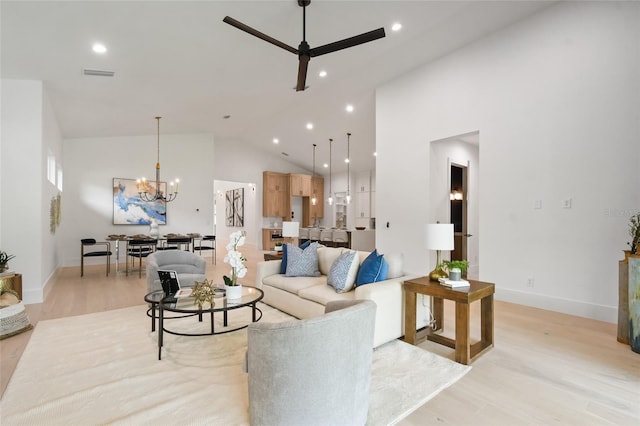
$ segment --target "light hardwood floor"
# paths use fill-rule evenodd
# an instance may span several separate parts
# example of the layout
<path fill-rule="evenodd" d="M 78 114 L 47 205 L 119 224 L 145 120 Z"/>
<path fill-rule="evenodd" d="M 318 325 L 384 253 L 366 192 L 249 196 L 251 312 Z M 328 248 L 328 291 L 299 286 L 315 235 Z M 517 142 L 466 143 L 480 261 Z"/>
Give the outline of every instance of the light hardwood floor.
<path fill-rule="evenodd" d="M 472 370 L 459 381 L 433 398 L 398 424 L 407 426 L 444 424 L 464 425 L 640 425 L 640 356 L 616 341 L 617 327 L 612 324 L 496 301 L 495 306 L 495 347 L 472 364 Z M 116 275 L 104 276 L 104 266 L 90 266 L 81 279 L 78 267 L 62 268 L 56 273 L 44 303 L 26 306 L 31 322 L 36 326 L 38 321 L 114 309 L 141 304 L 146 290 L 146 277 Z M 1 368 L 0 389 L 3 393 L 32 332 L 28 332 L 0 341 Z M 208 257 L 207 276 L 219 283 L 230 267 L 223 263 L 224 251 L 223 247 L 218 253 L 217 265 L 212 265 Z M 249 272 L 243 281 L 251 285 L 255 279 L 255 263 L 263 258 L 263 251 L 244 248 Z M 419 346 L 453 360 L 453 350 L 430 342 L 424 342 Z M 445 303 L 445 334 L 453 336 L 453 305 Z M 479 306 L 472 305 L 472 322 L 478 318 Z M 479 337 L 479 326 L 472 330 L 472 338 Z"/>

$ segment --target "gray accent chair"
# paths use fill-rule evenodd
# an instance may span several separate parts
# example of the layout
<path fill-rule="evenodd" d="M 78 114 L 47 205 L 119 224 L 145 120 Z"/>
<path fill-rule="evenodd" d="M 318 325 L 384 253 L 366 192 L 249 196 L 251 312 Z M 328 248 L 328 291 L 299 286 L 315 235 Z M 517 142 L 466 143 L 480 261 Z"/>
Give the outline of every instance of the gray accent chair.
<path fill-rule="evenodd" d="M 247 359 L 250 424 L 255 425 L 283 426 L 294 425 L 364 425 L 367 420 L 371 373 L 376 304 L 370 300 L 346 301 L 328 302 L 324 315 L 308 319 L 276 323 L 253 323 L 249 325 Z"/>
<path fill-rule="evenodd" d="M 191 252 L 179 250 L 167 250 L 153 253 L 148 256 L 146 262 L 146 272 L 148 292 L 150 292 L 163 289 L 159 279 L 158 270 L 175 270 L 178 274 L 178 279 L 182 287 L 191 287 L 195 285 L 195 281 L 203 281 L 206 277 L 206 260 L 200 256 Z"/>

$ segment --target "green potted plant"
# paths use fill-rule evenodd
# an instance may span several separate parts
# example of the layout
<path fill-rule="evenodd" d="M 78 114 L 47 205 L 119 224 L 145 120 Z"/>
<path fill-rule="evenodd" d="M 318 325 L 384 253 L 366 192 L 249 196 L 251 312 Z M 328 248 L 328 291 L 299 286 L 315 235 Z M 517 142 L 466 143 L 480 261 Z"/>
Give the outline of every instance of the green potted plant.
<path fill-rule="evenodd" d="M 632 216 L 631 215 L 629 226 L 629 234 L 633 240 L 627 243 L 630 247 L 630 254 L 634 255 L 638 253 L 639 248 L 640 250 L 640 212 Z"/>
<path fill-rule="evenodd" d="M 468 260 L 446 260 L 442 262 L 444 268 L 448 271 L 450 279 L 454 281 L 459 281 L 464 273 L 465 274 L 468 268 L 469 264 Z"/>
<path fill-rule="evenodd" d="M 0 273 L 5 272 L 8 268 L 8 263 L 11 259 L 15 258 L 15 255 L 9 255 L 4 251 L 0 251 Z"/>

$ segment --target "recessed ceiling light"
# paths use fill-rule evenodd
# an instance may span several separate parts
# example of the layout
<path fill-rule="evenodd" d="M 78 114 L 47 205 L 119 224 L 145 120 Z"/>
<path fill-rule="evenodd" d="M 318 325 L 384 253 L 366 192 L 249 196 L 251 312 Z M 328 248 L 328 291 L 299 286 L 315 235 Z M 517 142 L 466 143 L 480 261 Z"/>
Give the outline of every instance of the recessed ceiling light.
<path fill-rule="evenodd" d="M 319 77 L 323 78 L 327 76 L 327 72 L 325 70 L 321 70 L 319 73 Z"/>
<path fill-rule="evenodd" d="M 343 161 L 345 161 L 345 163 L 349 163 L 350 162 L 349 158 L 347 158 Z"/>
<path fill-rule="evenodd" d="M 353 105 L 349 104 L 347 104 L 345 110 L 348 112 L 353 112 L 354 110 L 354 109 Z"/>
<path fill-rule="evenodd" d="M 107 50 L 105 46 L 103 44 L 99 43 L 94 43 L 92 47 L 92 50 L 96 53 L 102 54 L 107 52 Z"/>
<path fill-rule="evenodd" d="M 392 26 L 392 31 L 398 31 L 402 28 L 402 24 L 398 23 L 394 23 Z"/>
<path fill-rule="evenodd" d="M 324 163 L 323 166 L 324 168 L 328 168 L 330 166 L 326 163 Z"/>
<path fill-rule="evenodd" d="M 377 156 L 377 152 L 374 152 L 373 155 L 376 156 Z"/>
<path fill-rule="evenodd" d="M 306 127 L 308 130 L 312 130 L 313 129 L 313 125 L 312 123 L 308 123 L 307 122 Z"/>
<path fill-rule="evenodd" d="M 275 138 L 274 137 L 273 142 L 274 144 L 278 144 L 279 143 L 279 139 Z"/>

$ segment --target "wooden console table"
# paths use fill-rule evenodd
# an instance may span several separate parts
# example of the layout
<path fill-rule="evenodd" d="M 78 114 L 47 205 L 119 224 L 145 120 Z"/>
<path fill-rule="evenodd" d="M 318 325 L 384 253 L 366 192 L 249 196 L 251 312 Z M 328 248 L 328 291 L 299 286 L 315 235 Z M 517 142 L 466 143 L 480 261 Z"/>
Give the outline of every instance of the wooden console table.
<path fill-rule="evenodd" d="M 433 315 L 436 322 L 436 331 L 444 329 L 444 299 L 455 301 L 455 340 L 429 331 L 425 337 L 429 340 L 455 349 L 455 361 L 464 364 L 469 364 L 493 346 L 494 330 L 493 297 L 495 290 L 495 284 L 470 280 L 470 287 L 449 288 L 432 281 L 427 276 L 404 281 L 405 301 L 405 341 L 411 344 L 416 344 L 416 299 L 418 294 L 433 296 Z M 480 300 L 481 306 L 481 341 L 471 344 L 470 339 L 470 303 Z"/>

